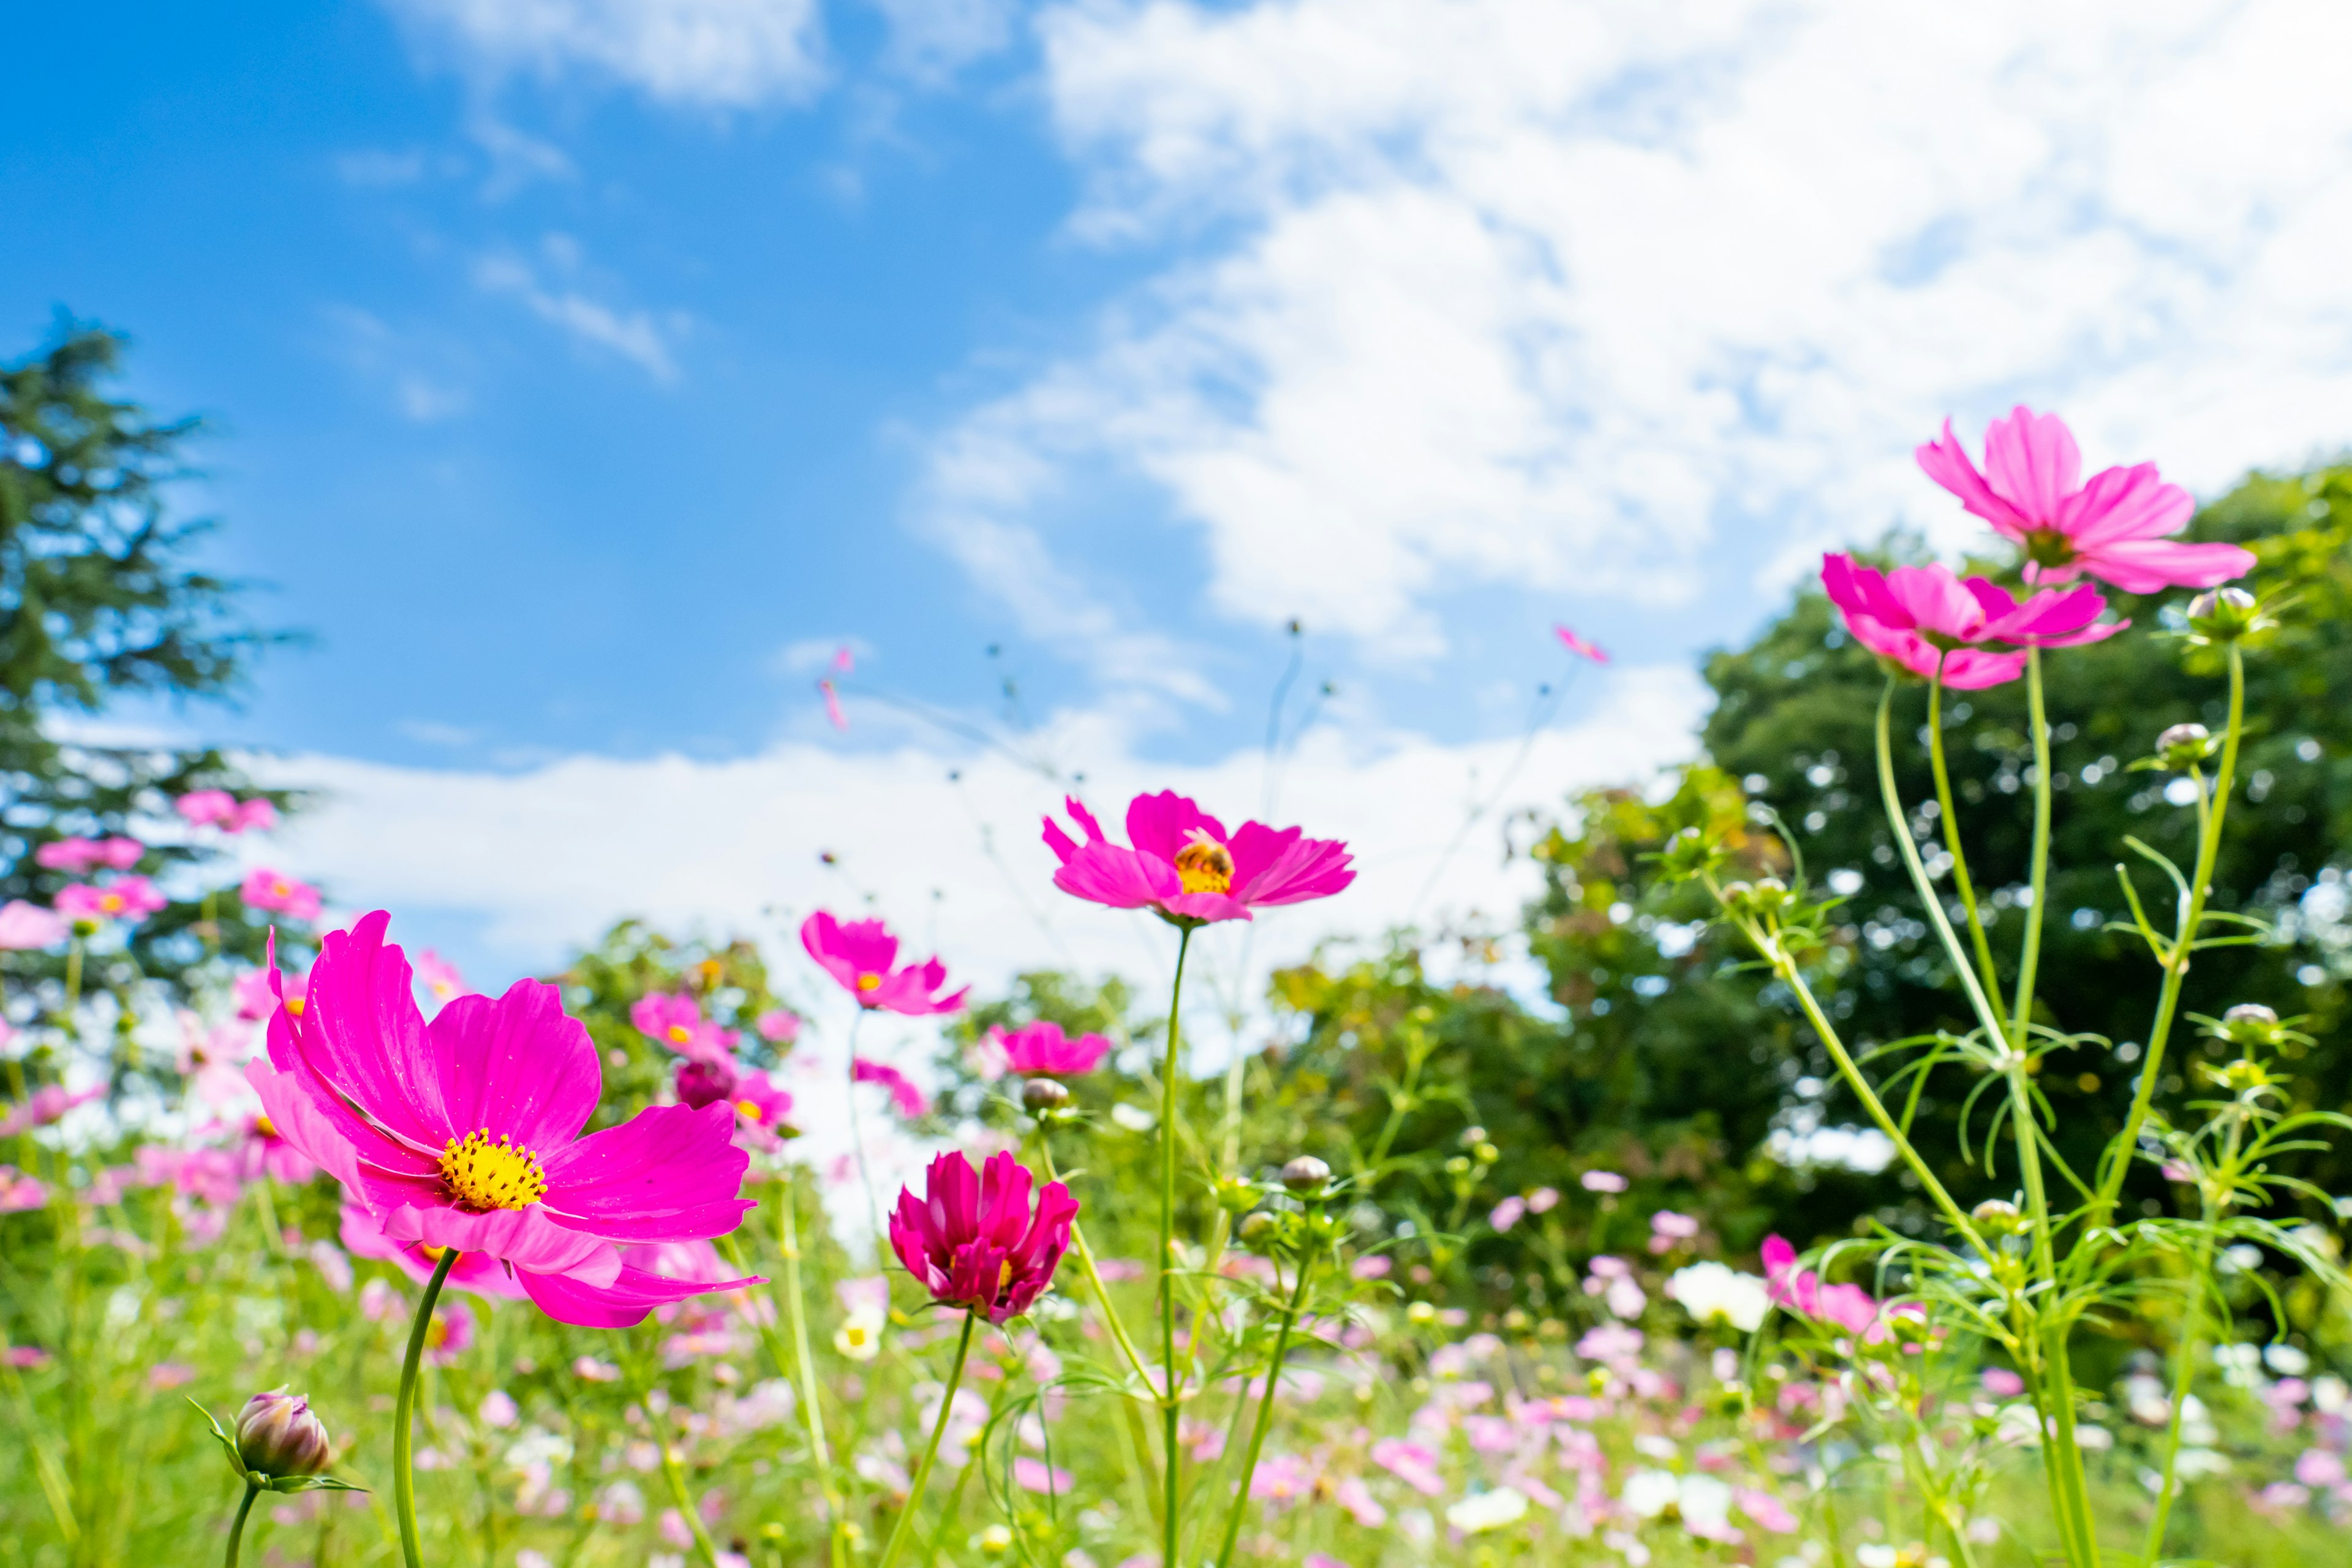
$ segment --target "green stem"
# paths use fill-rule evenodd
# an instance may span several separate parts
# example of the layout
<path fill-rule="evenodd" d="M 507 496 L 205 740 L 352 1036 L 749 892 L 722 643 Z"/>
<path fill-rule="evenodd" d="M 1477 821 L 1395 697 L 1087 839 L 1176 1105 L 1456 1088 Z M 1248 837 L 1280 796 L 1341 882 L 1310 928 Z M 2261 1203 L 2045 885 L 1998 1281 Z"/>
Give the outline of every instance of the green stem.
<path fill-rule="evenodd" d="M 1956 804 L 1948 775 L 1943 736 L 1941 700 L 1943 689 L 1940 675 L 1929 685 L 1928 726 L 1930 757 L 1945 845 L 1953 861 L 1954 886 L 1960 898 L 1986 991 L 1997 1012 L 2001 1008 L 2001 989 L 1961 841 Z M 2038 665 L 2035 688 L 2038 701 Z"/>
<path fill-rule="evenodd" d="M 807 1330 L 801 1271 L 802 1251 L 798 1237 L 793 1184 L 789 1169 L 782 1178 L 779 1242 L 784 1274 L 783 1300 L 792 1332 L 803 1409 L 829 1528 L 829 1560 L 839 1568 L 846 1554 L 846 1524 L 825 1434 L 820 1395 Z"/>
<path fill-rule="evenodd" d="M 1185 964 L 1193 927 L 1182 926 L 1174 973 L 1162 1068 L 1163 1106 L 1160 1129 L 1161 1176 L 1158 1266 L 1163 1356 L 1162 1422 L 1164 1441 L 1163 1500 L 1163 1568 L 1179 1568 L 1181 1529 L 1180 1422 L 1178 1368 L 1175 1345 L 1176 1301 L 1174 1226 L 1177 1164 L 1177 1121 L 1181 1068 L 1180 1010 Z"/>
<path fill-rule="evenodd" d="M 406 1568 L 423 1568 L 415 1513 L 413 1464 L 415 1415 L 419 1368 L 436 1301 L 454 1265 L 461 1255 L 456 1247 L 444 1250 L 427 1283 L 416 1311 L 406 1348 L 395 1403 L 394 1445 L 394 1511 Z"/>
<path fill-rule="evenodd" d="M 2211 1264 L 2210 1239 L 2201 1244 L 2191 1268 L 2179 1342 L 2177 1346 L 2171 1414 L 2168 1428 L 2158 1494 L 2143 1548 L 2143 1559 L 2151 1565 L 2158 1561 L 2177 1489 L 2177 1464 L 2185 1418 L 2185 1407 L 2192 1388 L 2194 1360 L 2202 1326 L 2203 1296 Z M 2209 1203 L 2206 1213 L 2209 1223 L 2212 1215 Z"/>
<path fill-rule="evenodd" d="M 910 1482 L 908 1500 L 893 1527 L 877 1568 L 895 1568 L 921 1501 L 945 1428 L 952 1415 L 955 1396 L 960 1385 L 979 1314 L 968 1310 L 938 1415 Z"/>
<path fill-rule="evenodd" d="M 707 1568 L 719 1568 L 717 1549 L 701 1519 L 691 1494 L 682 1467 L 677 1458 L 666 1428 L 666 1413 L 654 1413 L 647 1405 L 659 1450 L 662 1468 L 675 1504 L 687 1525 Z"/>
<path fill-rule="evenodd" d="M 1080 1262 L 1081 1271 L 1092 1291 L 1108 1329 L 1133 1371 L 1148 1388 L 1151 1381 L 1150 1371 L 1111 1301 L 1081 1226 L 1074 1219 L 1072 1226 L 1072 1240 Z M 1039 1153 L 1048 1182 L 1059 1181 L 1046 1133 L 1042 1124 L 1038 1131 Z"/>
<path fill-rule="evenodd" d="M 2157 1012 L 2131 1109 L 2121 1134 L 2111 1144 L 2086 1223 L 2094 1229 L 2106 1223 L 2112 1214 L 2149 1110 L 2196 936 L 2202 921 L 2223 825 L 2231 795 L 2243 721 L 2244 682 L 2242 654 L 2235 642 L 2228 646 L 2229 717 L 2210 814 L 2203 825 L 2196 867 L 2174 942 L 2165 963 Z"/>
<path fill-rule="evenodd" d="M 1217 1568 L 1228 1568 L 1235 1549 L 1242 1522 L 1249 1506 L 1251 1484 L 1270 1425 L 1283 1364 L 1291 1331 L 1303 1304 L 1318 1244 L 1310 1241 L 1307 1250 L 1302 1253 L 1294 1289 L 1280 1320 L 1267 1374 L 1267 1384 L 1259 1406 L 1229 1513 L 1223 1541 L 1217 1560 Z"/>
<path fill-rule="evenodd" d="M 235 1516 L 227 1543 L 224 1568 L 237 1568 L 240 1560 L 242 1538 L 251 1510 L 261 1488 L 257 1483 L 248 1478 L 244 1496 Z"/>
<path fill-rule="evenodd" d="M 2013 1051 L 2023 1054 L 2037 981 L 2044 909 L 2051 833 L 2053 786 L 2052 762 L 2039 647 L 2028 655 L 2028 694 L 2036 769 L 2030 884 L 2032 896 L 2026 910 L 2011 1039 Z"/>

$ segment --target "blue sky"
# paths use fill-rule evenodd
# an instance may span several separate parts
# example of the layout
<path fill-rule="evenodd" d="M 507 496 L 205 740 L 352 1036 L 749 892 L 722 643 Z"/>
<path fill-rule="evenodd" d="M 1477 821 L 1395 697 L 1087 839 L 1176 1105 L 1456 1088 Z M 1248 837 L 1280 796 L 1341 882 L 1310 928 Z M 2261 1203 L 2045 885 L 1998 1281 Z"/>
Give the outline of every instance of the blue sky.
<path fill-rule="evenodd" d="M 1079 771 L 1105 799 L 1166 780 L 1359 837 L 1368 867 L 1355 902 L 1232 959 L 1292 954 L 1323 932 L 1508 907 L 1521 889 L 1486 830 L 1441 867 L 1467 804 L 1538 805 L 1573 784 L 1638 775 L 1688 749 L 1696 652 L 1749 630 L 1817 552 L 1904 521 L 1969 537 L 1907 456 L 1950 413 L 1969 435 L 2019 398 L 2067 413 L 2095 463 L 2150 458 L 2199 489 L 2343 443 L 2352 412 L 2352 109 L 2273 68 L 2352 41 L 2330 4 L 1991 5 L 1960 15 L 1852 5 L 1528 5 L 1526 0 L 388 0 L 375 5 L 42 9 L 11 25 L 20 71 L 0 134 L 0 328 L 18 353 L 60 304 L 133 332 L 135 394 L 217 421 L 194 503 L 221 515 L 220 564 L 277 584 L 257 608 L 319 642 L 268 660 L 241 712 L 142 716 L 288 754 L 283 773 L 332 796 L 273 850 L 356 903 L 385 902 L 484 972 L 543 963 L 616 914 L 770 927 L 815 901 L 867 899 L 985 974 L 1048 956 L 1093 967 L 1142 963 L 1137 945 L 1032 915 L 1035 816 Z M 1277 794 L 1257 752 L 1291 616 L 1308 627 L 1302 699 L 1333 684 Z M 1568 668 L 1546 634 L 1560 619 L 1594 635 L 1618 662 L 1580 675 L 1534 752 L 1517 763 L 1534 688 Z M 877 689 L 991 726 L 1009 671 L 1032 734 L 1006 756 L 883 704 Z M 844 640 L 861 650 L 846 736 L 824 722 L 812 663 Z"/>

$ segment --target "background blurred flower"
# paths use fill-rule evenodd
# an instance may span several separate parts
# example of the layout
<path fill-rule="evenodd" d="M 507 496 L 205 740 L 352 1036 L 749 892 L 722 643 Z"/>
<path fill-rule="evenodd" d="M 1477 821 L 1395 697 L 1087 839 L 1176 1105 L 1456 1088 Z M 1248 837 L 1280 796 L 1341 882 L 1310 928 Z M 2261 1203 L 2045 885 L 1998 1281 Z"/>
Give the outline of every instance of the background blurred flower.
<path fill-rule="evenodd" d="M 167 901 L 144 877 L 125 876 L 101 887 L 71 883 L 60 889 L 53 901 L 57 912 L 69 921 L 104 921 L 113 920 L 135 921 L 165 907 Z"/>
<path fill-rule="evenodd" d="M 1150 908 L 1173 920 L 1201 921 L 1248 919 L 1254 908 L 1292 904 L 1335 895 L 1354 881 L 1349 852 L 1339 841 L 1307 839 L 1299 827 L 1278 830 L 1251 821 L 1231 835 L 1189 798 L 1170 792 L 1135 796 L 1126 816 L 1130 847 L 1110 842 L 1094 816 L 1073 795 L 1064 805 L 1088 838 L 1081 847 L 1051 817 L 1045 818 L 1044 837 L 1061 863 L 1053 880 L 1066 893 L 1116 908 Z"/>
<path fill-rule="evenodd" d="M 861 1007 L 916 1016 L 954 1013 L 963 1007 L 969 988 L 945 995 L 939 994 L 946 983 L 946 967 L 936 958 L 894 969 L 899 941 L 878 918 L 842 923 L 827 911 L 819 910 L 808 917 L 800 930 L 803 947 L 819 966 L 852 994 Z"/>
<path fill-rule="evenodd" d="M 64 942 L 70 932 L 68 921 L 58 914 L 16 898 L 0 906 L 0 950 L 28 951 L 47 948 Z"/>
<path fill-rule="evenodd" d="M 1025 1076 L 1068 1077 L 1091 1072 L 1112 1049 L 1112 1042 L 1100 1033 L 1068 1037 L 1058 1023 L 1041 1019 L 1012 1030 L 992 1029 L 991 1033 L 1009 1070 Z"/>
<path fill-rule="evenodd" d="M 852 1059 L 852 1079 L 854 1083 L 868 1083 L 881 1085 L 887 1089 L 898 1114 L 908 1120 L 916 1120 L 926 1114 L 929 1108 L 929 1099 L 922 1090 L 896 1068 L 860 1056 Z"/>

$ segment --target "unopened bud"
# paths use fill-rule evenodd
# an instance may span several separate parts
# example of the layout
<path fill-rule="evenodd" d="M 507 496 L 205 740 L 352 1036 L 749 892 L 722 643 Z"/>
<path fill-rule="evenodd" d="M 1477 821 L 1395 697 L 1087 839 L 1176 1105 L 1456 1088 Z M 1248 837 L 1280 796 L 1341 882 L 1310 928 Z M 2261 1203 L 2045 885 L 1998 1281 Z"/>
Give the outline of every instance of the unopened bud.
<path fill-rule="evenodd" d="M 237 1417 L 235 1434 L 239 1458 L 248 1471 L 274 1479 L 312 1475 L 323 1468 L 331 1456 L 331 1440 L 322 1422 L 310 1410 L 305 1396 L 291 1395 L 280 1390 L 253 1394 Z"/>
<path fill-rule="evenodd" d="M 2027 1222 L 2016 1205 L 2006 1200 L 1990 1199 L 1979 1203 L 1970 1211 L 1970 1217 L 1979 1229 L 1990 1236 L 2002 1237 L 2019 1234 L 2027 1227 Z"/>
<path fill-rule="evenodd" d="M 1001 1523 L 990 1525 L 981 1532 L 978 1541 L 979 1549 L 984 1556 L 1000 1557 L 1011 1552 L 1014 1543 L 1011 1529 Z"/>
<path fill-rule="evenodd" d="M 1465 1129 L 1460 1136 L 1459 1141 L 1463 1147 L 1469 1148 L 1486 1141 L 1487 1133 L 1486 1129 L 1479 1125 L 1474 1125 Z"/>
<path fill-rule="evenodd" d="M 1277 1224 L 1276 1215 L 1262 1210 L 1246 1215 L 1238 1225 L 1235 1235 L 1244 1245 L 1255 1247 L 1267 1239 L 1276 1230 Z"/>
<path fill-rule="evenodd" d="M 1499 1148 L 1492 1142 L 1482 1142 L 1472 1150 L 1473 1155 L 1480 1163 L 1490 1164 L 1496 1163 L 1500 1157 Z"/>
<path fill-rule="evenodd" d="M 2192 598 L 2186 611 L 2191 630 L 2205 638 L 2222 641 L 2235 640 L 2264 622 L 2256 597 L 2242 588 L 2226 587 L 2205 591 Z"/>
<path fill-rule="evenodd" d="M 1220 1207 L 1229 1213 L 1237 1215 L 1248 1211 L 1258 1201 L 1258 1190 L 1255 1184 L 1240 1178 L 1228 1176 L 1219 1179 L 1213 1188 L 1215 1200 Z"/>
<path fill-rule="evenodd" d="M 1299 1155 L 1285 1164 L 1281 1172 L 1281 1179 L 1285 1186 L 1295 1194 L 1305 1196 L 1319 1195 L 1330 1181 L 1331 1170 L 1325 1161 L 1311 1155 Z"/>
<path fill-rule="evenodd" d="M 1055 1079 L 1042 1077 L 1025 1079 L 1021 1094 L 1024 1107 L 1034 1112 L 1045 1112 L 1058 1109 L 1068 1101 L 1071 1093 L 1066 1087 Z"/>
<path fill-rule="evenodd" d="M 2223 1016 L 2223 1021 L 2228 1024 L 2269 1026 L 2278 1024 L 2278 1016 L 2273 1008 L 2260 1004 L 2240 1004 L 2228 1008 Z"/>
<path fill-rule="evenodd" d="M 2203 760 L 2212 752 L 2212 738 L 2207 727 L 2200 723 L 2185 722 L 2172 725 L 2162 731 L 2157 738 L 2156 748 L 2158 759 L 2169 767 L 2185 768 Z"/>

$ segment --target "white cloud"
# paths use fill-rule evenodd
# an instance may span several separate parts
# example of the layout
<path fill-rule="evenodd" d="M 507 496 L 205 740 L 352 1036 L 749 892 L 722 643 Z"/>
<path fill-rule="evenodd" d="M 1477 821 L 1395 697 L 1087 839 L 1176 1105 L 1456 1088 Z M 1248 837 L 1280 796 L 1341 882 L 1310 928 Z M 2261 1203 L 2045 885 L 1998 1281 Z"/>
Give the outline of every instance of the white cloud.
<path fill-rule="evenodd" d="M 671 104 L 723 109 L 803 100 L 817 91 L 824 78 L 820 11 L 814 0 L 390 0 L 393 5 L 480 73 L 493 77 L 525 71 L 550 75 L 583 67 Z"/>
<path fill-rule="evenodd" d="M 919 79 L 940 79 L 964 66 L 1005 47 L 1012 38 L 1015 6 L 1012 0 L 869 0 L 887 17 L 890 32 L 888 55 L 891 65 Z"/>
<path fill-rule="evenodd" d="M 479 259 L 473 273 L 477 286 L 488 292 L 511 295 L 540 319 L 561 329 L 580 344 L 616 354 L 635 363 L 658 383 L 673 383 L 678 374 L 671 342 L 684 332 L 685 319 L 674 313 L 663 319 L 643 310 L 625 310 L 604 303 L 577 288 L 543 279 L 541 269 L 516 254 L 500 253 Z M 542 247 L 551 258 L 551 270 L 561 274 L 578 268 L 577 248 L 567 237 L 551 235 Z"/>
<path fill-rule="evenodd" d="M 1268 0 L 1251 5 L 1085 0 L 1043 16 L 1048 103 L 1090 191 L 1075 232 L 1097 244 L 1151 244 L 1176 258 L 1105 313 L 1091 346 L 971 415 L 938 445 L 929 506 L 982 579 L 1016 598 L 1063 550 L 1045 504 L 1097 471 L 1149 481 L 1204 544 L 1218 606 L 1265 625 L 1298 614 L 1399 657 L 1441 647 L 1433 596 L 1480 583 L 1675 604 L 1728 571 L 1786 571 L 1810 546 L 1873 533 L 1902 511 L 1958 534 L 1966 523 L 1908 458 L 1948 411 L 1971 429 L 2013 397 L 2063 409 L 2096 462 L 2155 458 L 2189 483 L 2215 487 L 2251 463 L 2296 460 L 2352 427 L 2352 101 L 2319 72 L 2282 67 L 2352 52 L 2352 10 L 2319 0 L 1923 7 L 1855 3 L 1538 6 L 1514 0 Z"/>

